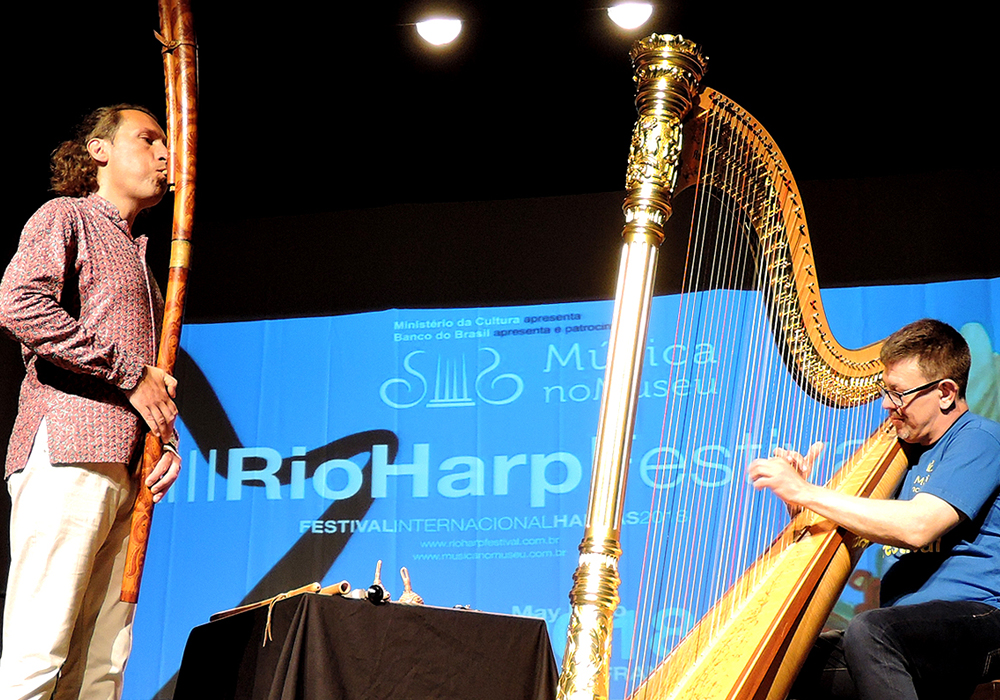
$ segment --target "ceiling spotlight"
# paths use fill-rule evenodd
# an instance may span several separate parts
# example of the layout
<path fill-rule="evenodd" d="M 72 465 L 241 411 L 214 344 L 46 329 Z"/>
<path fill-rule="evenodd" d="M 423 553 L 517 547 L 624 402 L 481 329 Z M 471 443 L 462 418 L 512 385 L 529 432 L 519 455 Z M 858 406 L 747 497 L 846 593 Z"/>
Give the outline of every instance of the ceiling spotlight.
<path fill-rule="evenodd" d="M 419 34 L 423 39 L 429 43 L 437 46 L 447 44 L 453 41 L 461 31 L 462 23 L 460 19 L 450 18 L 434 18 L 415 23 Z"/>
<path fill-rule="evenodd" d="M 624 2 L 608 8 L 608 13 L 613 22 L 625 29 L 634 29 L 639 27 L 647 21 L 652 13 L 653 7 L 651 3 L 639 2 Z"/>

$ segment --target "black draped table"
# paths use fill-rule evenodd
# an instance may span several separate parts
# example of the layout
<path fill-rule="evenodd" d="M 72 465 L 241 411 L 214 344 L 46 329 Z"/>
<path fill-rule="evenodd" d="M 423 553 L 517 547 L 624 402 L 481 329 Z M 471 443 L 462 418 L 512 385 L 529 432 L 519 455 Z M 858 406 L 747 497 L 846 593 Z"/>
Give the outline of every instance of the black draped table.
<path fill-rule="evenodd" d="M 269 608 L 260 608 L 194 628 L 188 639 L 174 693 L 174 700 L 210 699 L 215 700 L 375 700 L 379 699 L 546 700 L 554 699 L 558 672 L 544 622 L 539 619 L 432 607 L 391 604 L 376 606 L 364 601 L 307 593 L 275 603 L 270 614 L 270 640 L 264 644 Z"/>

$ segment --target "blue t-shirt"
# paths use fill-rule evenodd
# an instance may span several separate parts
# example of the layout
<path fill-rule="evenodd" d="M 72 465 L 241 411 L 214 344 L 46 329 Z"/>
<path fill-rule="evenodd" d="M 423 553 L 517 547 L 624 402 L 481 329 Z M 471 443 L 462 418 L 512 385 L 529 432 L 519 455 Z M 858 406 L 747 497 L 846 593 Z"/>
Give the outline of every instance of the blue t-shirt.
<path fill-rule="evenodd" d="M 909 551 L 887 546 L 883 548 L 886 554 L 897 559 L 883 577 L 881 588 L 882 606 L 922 603 L 933 600 L 958 601 L 977 601 L 1000 607 L 1000 424 L 966 411 L 939 440 L 923 452 L 918 461 L 906 474 L 898 499 L 908 500 L 920 492 L 931 494 L 949 503 L 964 516 L 961 522 L 937 541 L 918 551 Z"/>

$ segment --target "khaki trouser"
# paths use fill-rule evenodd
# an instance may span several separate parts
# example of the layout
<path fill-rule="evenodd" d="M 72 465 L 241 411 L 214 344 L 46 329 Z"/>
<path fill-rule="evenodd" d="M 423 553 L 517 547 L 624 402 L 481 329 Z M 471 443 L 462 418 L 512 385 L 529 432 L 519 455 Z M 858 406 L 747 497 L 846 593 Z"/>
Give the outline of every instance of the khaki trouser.
<path fill-rule="evenodd" d="M 118 601 L 128 538 L 130 513 L 135 494 L 134 481 L 123 464 L 103 463 L 56 465 L 49 463 L 46 426 L 43 419 L 25 470 L 10 476 L 8 486 L 12 501 L 11 528 L 11 563 L 3 625 L 3 655 L 0 661 L 0 700 L 56 699 L 115 700 L 121 697 L 124 669 L 131 647 L 131 626 L 135 606 Z"/>

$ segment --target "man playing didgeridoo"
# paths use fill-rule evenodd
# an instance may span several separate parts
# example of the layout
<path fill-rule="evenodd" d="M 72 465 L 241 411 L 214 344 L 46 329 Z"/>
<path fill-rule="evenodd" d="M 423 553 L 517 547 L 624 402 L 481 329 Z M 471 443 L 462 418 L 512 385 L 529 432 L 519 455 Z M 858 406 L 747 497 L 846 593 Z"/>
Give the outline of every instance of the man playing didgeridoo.
<path fill-rule="evenodd" d="M 892 562 L 881 583 L 881 608 L 863 612 L 852 620 L 844 633 L 827 633 L 818 640 L 789 697 L 794 699 L 855 698 L 862 700 L 962 700 L 969 697 L 977 684 L 1000 673 L 1000 424 L 970 413 L 965 397 L 971 361 L 968 345 L 954 328 L 938 321 L 924 320 L 909 324 L 889 337 L 880 352 L 883 365 L 882 402 L 899 439 L 913 446 L 920 459 L 908 469 L 897 497 L 892 500 L 867 499 L 843 495 L 807 481 L 812 464 L 823 446 L 814 445 L 806 456 L 779 449 L 772 458 L 754 460 L 747 469 L 755 488 L 768 488 L 793 508 L 805 507 L 882 546 Z"/>
<path fill-rule="evenodd" d="M 167 149 L 163 130 L 148 110 L 126 104 L 97 109 L 82 122 L 75 138 L 63 143 L 52 156 L 53 189 L 62 196 L 45 203 L 24 227 L 17 252 L 0 282 L 0 327 L 21 343 L 26 372 L 6 462 L 7 486 L 12 498 L 11 562 L 3 624 L 3 655 L 0 661 L 0 700 L 53 697 L 104 700 L 121 697 L 124 668 L 130 651 L 134 605 L 119 601 L 132 505 L 138 488 L 135 475 L 147 426 L 167 448 L 146 483 L 158 502 L 177 477 L 180 466 L 174 435 L 176 380 L 154 366 L 163 301 L 145 262 L 146 239 L 132 234 L 138 212 L 158 204 L 167 189 Z"/>

